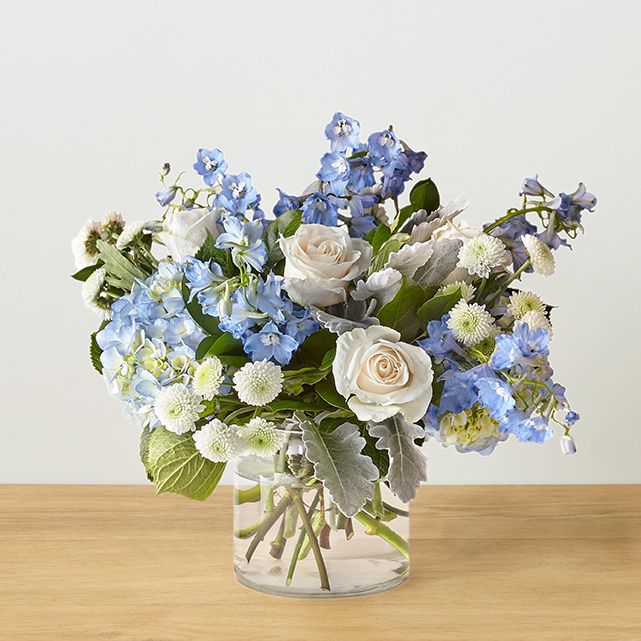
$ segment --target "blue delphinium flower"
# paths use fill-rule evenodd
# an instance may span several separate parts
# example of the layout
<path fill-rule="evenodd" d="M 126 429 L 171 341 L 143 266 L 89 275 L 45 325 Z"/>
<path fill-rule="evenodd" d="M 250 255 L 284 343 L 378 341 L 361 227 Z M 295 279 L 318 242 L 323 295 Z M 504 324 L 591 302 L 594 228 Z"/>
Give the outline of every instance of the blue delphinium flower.
<path fill-rule="evenodd" d="M 285 297 L 282 289 L 284 281 L 283 277 L 277 275 L 270 271 L 267 277 L 264 281 L 259 277 L 255 286 L 252 292 L 251 300 L 257 310 L 267 315 L 272 319 L 278 322 L 283 322 L 285 319 L 285 314 L 289 312 L 293 305 L 292 301 Z"/>
<path fill-rule="evenodd" d="M 579 414 L 573 410 L 569 410 L 566 412 L 565 419 L 564 418 L 565 422 L 568 426 L 574 425 L 580 418 Z"/>
<path fill-rule="evenodd" d="M 478 394 L 479 403 L 488 409 L 489 415 L 496 420 L 502 419 L 515 405 L 515 400 L 512 395 L 512 388 L 507 382 L 493 376 L 487 376 L 485 377 L 479 377 L 475 383 Z"/>
<path fill-rule="evenodd" d="M 175 197 L 178 189 L 174 186 L 170 186 L 170 187 L 162 191 L 157 192 L 155 195 L 156 200 L 161 206 L 165 207 L 173 201 Z"/>
<path fill-rule="evenodd" d="M 580 182 L 578 188 L 570 194 L 561 193 L 552 201 L 547 205 L 556 210 L 563 222 L 571 226 L 575 226 L 581 223 L 581 214 L 583 210 L 592 211 L 597 203 L 597 199 L 595 195 L 587 191 L 586 186 Z"/>
<path fill-rule="evenodd" d="M 539 180 L 538 173 L 533 177 L 524 178 L 521 191 L 519 195 L 532 196 L 544 199 L 550 197 L 550 198 L 555 197 L 553 193 L 543 186 Z"/>
<path fill-rule="evenodd" d="M 416 152 L 407 147 L 406 147 L 403 153 L 407 158 L 410 169 L 412 173 L 419 173 L 423 170 L 427 155 L 424 151 L 420 151 Z"/>
<path fill-rule="evenodd" d="M 522 236 L 527 234 L 534 235 L 537 231 L 537 227 L 526 220 L 525 214 L 511 219 L 492 230 L 490 234 L 499 237 L 511 254 L 513 265 L 515 271 L 521 268 L 528 258 L 527 251 L 522 241 Z M 531 267 L 525 270 L 531 272 Z"/>
<path fill-rule="evenodd" d="M 408 157 L 401 152 L 399 155 L 384 166 L 382 171 L 383 175 L 382 191 L 382 195 L 385 199 L 390 197 L 394 198 L 401 194 L 404 190 L 406 181 L 410 179 L 411 171 Z"/>
<path fill-rule="evenodd" d="M 222 224 L 225 230 L 216 240 L 216 247 L 231 249 L 232 259 L 237 266 L 248 265 L 257 272 L 261 271 L 267 259 L 267 253 L 262 238 L 262 225 L 260 221 L 242 222 L 234 216 L 228 215 L 223 218 Z"/>
<path fill-rule="evenodd" d="M 540 415 L 533 415 L 529 416 L 520 410 L 514 409 L 509 412 L 502 421 L 499 422 L 499 428 L 502 433 L 506 433 L 513 434 L 519 441 L 540 443 L 545 441 L 550 438 L 552 434 L 552 430 L 547 421 Z"/>
<path fill-rule="evenodd" d="M 512 334 L 501 334 L 495 338 L 495 348 L 489 362 L 490 366 L 496 370 L 509 369 L 518 364 L 533 364 L 536 356 L 546 356 L 550 353 L 548 348 L 549 334 L 543 327 L 531 331 L 526 323 L 522 323 L 515 328 Z"/>
<path fill-rule="evenodd" d="M 349 179 L 350 170 L 350 166 L 344 155 L 339 152 L 325 153 L 321 159 L 321 168 L 316 175 L 321 181 L 329 183 L 329 188 L 331 192 L 338 196 L 343 195 Z"/>
<path fill-rule="evenodd" d="M 287 324 L 286 322 L 285 332 L 296 340 L 296 342 L 300 345 L 312 334 L 320 328 L 320 324 L 313 318 L 309 309 L 294 304 L 291 310 L 285 313 Z"/>
<path fill-rule="evenodd" d="M 418 341 L 418 345 L 437 362 L 445 361 L 452 364 L 455 360 L 454 355 L 463 355 L 461 349 L 447 323 L 450 316 L 446 314 L 439 320 L 430 321 L 427 326 L 427 337 Z"/>
<path fill-rule="evenodd" d="M 203 178 L 206 184 L 210 186 L 216 183 L 218 176 L 224 173 L 228 165 L 224 158 L 223 152 L 218 149 L 211 149 L 200 148 L 197 153 L 197 160 L 193 167 Z"/>
<path fill-rule="evenodd" d="M 255 208 L 260 203 L 260 196 L 252 184 L 251 176 L 246 173 L 241 173 L 237 175 L 225 175 L 222 180 L 222 190 L 216 197 L 215 202 L 217 206 L 235 214 L 244 214 L 249 207 Z"/>
<path fill-rule="evenodd" d="M 244 341 L 243 347 L 246 353 L 250 355 L 253 361 L 268 360 L 272 360 L 282 365 L 287 365 L 290 361 L 293 353 L 298 347 L 297 341 L 291 336 L 282 333 L 274 322 L 270 321 L 262 327 L 260 331 L 249 335 Z"/>
<path fill-rule="evenodd" d="M 349 224 L 350 230 L 349 229 L 350 236 L 357 238 L 362 238 L 376 227 L 375 216 L 364 213 L 368 211 L 380 201 L 375 194 L 365 194 L 363 195 L 355 194 L 348 200 L 348 206 L 350 211 L 351 217 Z"/>
<path fill-rule="evenodd" d="M 371 134 L 368 139 L 369 152 L 375 164 L 382 167 L 388 164 L 400 154 L 401 150 L 401 145 L 395 133 L 391 129 L 382 131 Z"/>
<path fill-rule="evenodd" d="M 331 144 L 332 151 L 344 151 L 349 148 L 354 148 L 358 146 L 359 140 L 360 124 L 358 120 L 349 117 L 340 112 L 338 112 L 333 115 L 331 122 L 325 127 L 325 134 Z"/>
<path fill-rule="evenodd" d="M 273 209 L 274 215 L 278 217 L 288 211 L 300 209 L 301 201 L 298 197 L 287 194 L 280 189 L 278 189 L 279 195 L 279 199 Z"/>
<path fill-rule="evenodd" d="M 190 301 L 199 293 L 205 294 L 205 290 L 209 290 L 213 286 L 213 290 L 225 280 L 221 266 L 212 261 L 204 262 L 190 256 L 183 265 L 185 275 L 190 292 Z M 217 305 L 218 300 L 211 300 L 207 299 L 206 305 Z M 199 297 L 199 303 L 203 304 Z"/>
<path fill-rule="evenodd" d="M 347 186 L 352 192 L 359 193 L 375 185 L 376 181 L 371 160 L 367 155 L 351 159 L 348 159 L 350 166 L 349 178 Z"/>
<path fill-rule="evenodd" d="M 336 206 L 332 200 L 320 192 L 316 192 L 308 197 L 303 206 L 302 211 L 302 222 L 308 224 L 321 224 L 327 226 L 336 226 L 338 221 L 338 211 Z"/>

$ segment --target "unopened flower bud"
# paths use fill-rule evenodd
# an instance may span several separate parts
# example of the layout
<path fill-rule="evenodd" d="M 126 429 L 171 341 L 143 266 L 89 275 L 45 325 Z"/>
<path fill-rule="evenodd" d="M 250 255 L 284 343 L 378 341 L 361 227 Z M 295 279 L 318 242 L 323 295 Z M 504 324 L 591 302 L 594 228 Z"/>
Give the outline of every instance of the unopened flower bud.
<path fill-rule="evenodd" d="M 560 444 L 562 452 L 566 455 L 571 455 L 575 454 L 577 450 L 576 445 L 573 438 L 568 434 L 562 436 Z"/>
<path fill-rule="evenodd" d="M 167 176 L 170 173 L 171 169 L 170 163 L 166 162 L 162 165 L 160 172 L 160 175 L 163 177 Z"/>

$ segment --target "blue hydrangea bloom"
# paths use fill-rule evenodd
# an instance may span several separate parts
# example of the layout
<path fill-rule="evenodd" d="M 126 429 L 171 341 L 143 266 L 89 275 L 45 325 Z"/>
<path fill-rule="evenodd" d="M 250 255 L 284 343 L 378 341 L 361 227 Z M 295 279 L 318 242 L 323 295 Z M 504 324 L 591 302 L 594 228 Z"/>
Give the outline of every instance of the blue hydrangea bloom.
<path fill-rule="evenodd" d="M 241 173 L 237 175 L 225 175 L 222 180 L 222 191 L 217 195 L 215 200 L 216 206 L 220 207 L 234 214 L 244 214 L 249 207 L 255 208 L 260 202 L 260 196 L 252 184 L 251 176 L 246 173 Z"/>
<path fill-rule="evenodd" d="M 350 171 L 350 165 L 344 155 L 339 152 L 325 153 L 321 159 L 321 168 L 316 175 L 321 181 L 329 183 L 329 188 L 332 193 L 338 196 L 343 195 L 348 183 Z"/>
<path fill-rule="evenodd" d="M 302 211 L 302 222 L 308 224 L 321 224 L 327 226 L 336 226 L 338 221 L 338 211 L 335 203 L 322 193 L 316 192 L 308 197 L 303 206 Z"/>
<path fill-rule="evenodd" d="M 261 331 L 251 334 L 245 338 L 243 347 L 246 353 L 251 356 L 253 361 L 258 361 L 266 359 L 274 361 L 282 365 L 287 365 L 290 361 L 293 353 L 298 347 L 298 343 L 293 337 L 282 333 L 274 322 L 270 321 L 262 327 Z"/>
<path fill-rule="evenodd" d="M 330 142 L 332 151 L 344 151 L 349 148 L 356 148 L 359 143 L 359 139 L 360 125 L 359 121 L 340 112 L 336 112 L 333 116 L 331 122 L 326 125 L 325 130 L 325 135 Z"/>
<path fill-rule="evenodd" d="M 203 176 L 205 183 L 210 186 L 216 183 L 218 176 L 224 173 L 228 165 L 224 158 L 223 152 L 218 149 L 211 149 L 200 148 L 197 153 L 197 160 L 193 167 L 199 175 Z"/>
<path fill-rule="evenodd" d="M 490 416 L 498 421 L 505 416 L 515 405 L 515 401 L 512 395 L 512 387 L 506 382 L 493 376 L 479 378 L 476 382 L 476 387 L 480 404 L 486 407 Z"/>
<path fill-rule="evenodd" d="M 388 164 L 400 154 L 402 147 L 395 133 L 392 130 L 389 129 L 371 134 L 368 139 L 369 152 L 374 164 L 382 167 Z"/>
<path fill-rule="evenodd" d="M 541 443 L 549 439 L 553 432 L 549 425 L 542 416 L 538 415 L 527 416 L 524 412 L 514 409 L 509 412 L 499 424 L 499 428 L 502 433 L 509 433 L 515 435 L 518 440 L 525 442 Z"/>
<path fill-rule="evenodd" d="M 458 371 L 449 369 L 443 374 L 441 379 L 444 383 L 440 401 L 440 407 L 441 411 L 446 412 L 459 413 L 466 409 L 471 408 L 478 400 L 478 394 L 475 385 L 478 374 L 474 369 L 466 371 Z"/>
<path fill-rule="evenodd" d="M 278 217 L 288 211 L 300 209 L 301 204 L 301 200 L 297 197 L 287 194 L 280 189 L 278 189 L 279 195 L 279 199 L 273 209 L 274 215 Z"/>
<path fill-rule="evenodd" d="M 216 247 L 231 249 L 232 259 L 237 266 L 248 265 L 257 272 L 261 271 L 267 259 L 267 253 L 262 238 L 263 227 L 260 220 L 243 222 L 231 215 L 226 215 L 222 222 L 225 232 L 219 235 L 216 241 Z"/>

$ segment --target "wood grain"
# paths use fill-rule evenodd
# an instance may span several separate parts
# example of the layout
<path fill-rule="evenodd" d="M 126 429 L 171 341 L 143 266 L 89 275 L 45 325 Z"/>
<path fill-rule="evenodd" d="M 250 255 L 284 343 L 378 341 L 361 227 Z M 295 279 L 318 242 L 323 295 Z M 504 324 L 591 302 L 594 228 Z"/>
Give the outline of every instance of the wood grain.
<path fill-rule="evenodd" d="M 5 641 L 201 641 L 415 641 L 641 641 L 641 486 L 526 486 L 424 487 L 412 507 L 412 578 L 398 590 L 367 597 L 329 601 L 280 599 L 249 591 L 236 583 L 231 569 L 231 498 L 229 488 L 222 488 L 213 499 L 203 504 L 172 496 L 155 497 L 151 487 L 111 486 L 0 486 L 0 640 Z"/>

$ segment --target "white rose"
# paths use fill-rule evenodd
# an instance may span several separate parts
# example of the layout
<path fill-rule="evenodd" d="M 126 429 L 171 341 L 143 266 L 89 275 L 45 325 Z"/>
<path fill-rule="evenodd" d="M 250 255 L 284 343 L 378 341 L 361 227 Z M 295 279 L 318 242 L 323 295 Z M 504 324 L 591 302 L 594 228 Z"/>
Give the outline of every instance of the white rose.
<path fill-rule="evenodd" d="M 359 420 L 380 421 L 391 417 L 400 412 L 408 422 L 416 422 L 424 416 L 431 399 L 433 374 L 430 357 L 419 347 L 399 341 L 400 333 L 385 326 L 371 326 L 366 329 L 358 328 L 340 335 L 337 341 L 335 358 L 333 364 L 333 374 L 337 391 L 346 399 L 350 408 Z"/>
<path fill-rule="evenodd" d="M 171 210 L 165 218 L 162 230 L 155 235 L 156 239 L 166 246 L 173 259 L 178 262 L 182 262 L 189 256 L 194 256 L 206 239 L 208 230 L 215 239 L 221 231 L 216 224 L 220 218 L 220 210 L 209 210 L 202 208 L 190 210 Z"/>
<path fill-rule="evenodd" d="M 285 288 L 290 298 L 295 302 L 305 306 L 327 307 L 344 301 L 349 283 L 367 269 L 371 261 L 372 247 L 364 240 L 351 238 L 346 227 L 329 227 L 318 224 L 302 224 L 293 236 L 280 238 L 280 246 L 285 258 Z"/>

